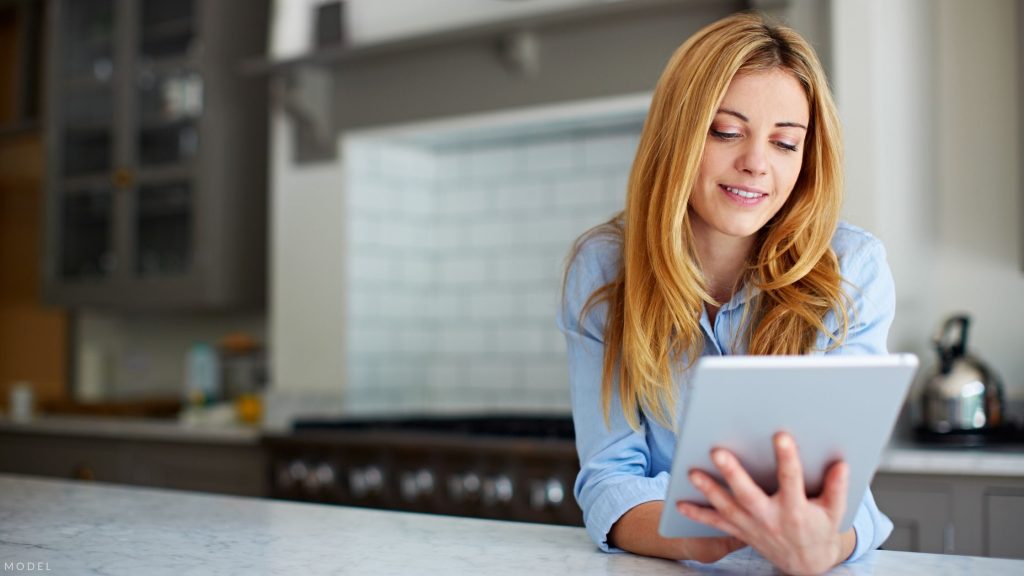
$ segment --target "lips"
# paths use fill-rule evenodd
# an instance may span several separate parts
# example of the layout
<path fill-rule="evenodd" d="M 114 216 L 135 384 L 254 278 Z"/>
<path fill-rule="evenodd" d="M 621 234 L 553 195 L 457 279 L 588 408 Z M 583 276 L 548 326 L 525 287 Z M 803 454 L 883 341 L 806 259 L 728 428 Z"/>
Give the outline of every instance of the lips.
<path fill-rule="evenodd" d="M 719 184 L 719 187 L 729 198 L 738 203 L 745 206 L 757 204 L 769 195 L 767 193 L 759 189 L 746 186 Z"/>

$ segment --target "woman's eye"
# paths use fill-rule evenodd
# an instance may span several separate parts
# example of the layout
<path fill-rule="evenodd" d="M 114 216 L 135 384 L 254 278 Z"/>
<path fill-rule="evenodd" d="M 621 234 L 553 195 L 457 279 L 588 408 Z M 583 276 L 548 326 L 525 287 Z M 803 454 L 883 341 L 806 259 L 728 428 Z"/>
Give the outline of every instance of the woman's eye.
<path fill-rule="evenodd" d="M 712 135 L 717 138 L 723 140 L 732 140 L 740 137 L 740 134 L 736 132 L 728 132 L 716 130 L 712 128 L 711 131 Z"/>
<path fill-rule="evenodd" d="M 774 144 L 780 148 L 792 152 L 796 152 L 798 149 L 797 145 L 778 141 Z"/>

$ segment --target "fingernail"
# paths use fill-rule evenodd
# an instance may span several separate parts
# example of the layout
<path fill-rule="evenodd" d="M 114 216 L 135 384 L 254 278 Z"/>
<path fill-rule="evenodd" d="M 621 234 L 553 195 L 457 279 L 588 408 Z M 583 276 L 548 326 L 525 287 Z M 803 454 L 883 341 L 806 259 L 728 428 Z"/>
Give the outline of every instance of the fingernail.
<path fill-rule="evenodd" d="M 712 459 L 715 464 L 719 466 L 723 466 L 727 464 L 728 458 L 724 452 L 720 450 L 716 450 L 712 452 Z"/>
<path fill-rule="evenodd" d="M 689 479 L 692 484 L 698 488 L 703 488 L 705 483 L 703 478 L 699 474 L 695 473 L 689 473 Z"/>
<path fill-rule="evenodd" d="M 792 447 L 792 441 L 788 435 L 783 434 L 779 436 L 777 440 L 777 444 L 780 449 L 788 449 Z"/>

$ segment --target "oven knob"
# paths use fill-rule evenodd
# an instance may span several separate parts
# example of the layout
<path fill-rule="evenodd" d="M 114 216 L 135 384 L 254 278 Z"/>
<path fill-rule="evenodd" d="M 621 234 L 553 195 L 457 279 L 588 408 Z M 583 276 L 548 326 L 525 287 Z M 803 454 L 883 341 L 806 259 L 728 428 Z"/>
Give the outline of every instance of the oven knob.
<path fill-rule="evenodd" d="M 534 509 L 541 510 L 547 507 L 557 507 L 564 501 L 564 488 L 562 482 L 556 478 L 550 478 L 545 481 L 534 481 L 531 485 L 531 505 Z"/>
<path fill-rule="evenodd" d="M 413 501 L 422 496 L 428 496 L 433 492 L 434 486 L 434 476 L 428 469 L 420 469 L 414 472 L 408 471 L 403 474 L 401 480 L 401 491 L 403 499 L 407 501 Z"/>
<path fill-rule="evenodd" d="M 483 481 L 483 503 L 488 506 L 493 506 L 497 504 L 507 504 L 512 500 L 513 494 L 513 485 L 511 479 L 507 476 L 503 474 Z"/>
<path fill-rule="evenodd" d="M 278 484 L 285 489 L 290 489 L 294 486 L 304 482 L 308 473 L 307 467 L 304 461 L 300 459 L 296 459 L 286 465 L 281 467 L 278 472 Z"/>
<path fill-rule="evenodd" d="M 363 468 L 354 468 L 349 473 L 349 485 L 352 495 L 357 498 L 361 498 L 373 494 L 379 493 L 383 487 L 383 474 L 379 467 L 371 465 Z"/>
<path fill-rule="evenodd" d="M 333 466 L 325 462 L 321 462 L 306 476 L 305 483 L 306 488 L 311 492 L 315 492 L 332 488 L 335 483 L 335 472 Z"/>
<path fill-rule="evenodd" d="M 481 481 L 479 476 L 476 473 L 470 472 L 464 475 L 462 479 L 462 486 L 465 494 L 469 497 L 473 497 L 477 496 L 481 488 Z"/>
<path fill-rule="evenodd" d="M 481 483 L 479 476 L 471 471 L 462 475 L 453 475 L 449 477 L 448 484 L 449 495 L 454 501 L 459 502 L 476 498 L 479 494 Z"/>

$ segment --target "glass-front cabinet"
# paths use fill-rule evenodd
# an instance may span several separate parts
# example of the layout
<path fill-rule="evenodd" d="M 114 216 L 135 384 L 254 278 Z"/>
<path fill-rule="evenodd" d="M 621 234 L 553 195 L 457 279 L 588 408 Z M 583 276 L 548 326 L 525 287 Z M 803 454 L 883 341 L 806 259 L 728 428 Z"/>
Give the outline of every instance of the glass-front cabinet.
<path fill-rule="evenodd" d="M 265 54 L 269 0 L 56 0 L 50 13 L 47 243 L 44 285 L 47 299 L 54 304 L 130 309 L 206 308 L 217 309 L 259 306 L 265 298 L 267 81 L 240 74 L 241 61 Z"/>

